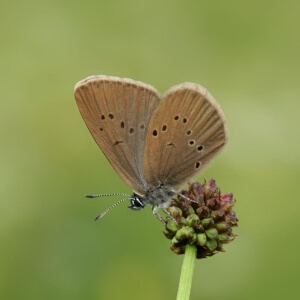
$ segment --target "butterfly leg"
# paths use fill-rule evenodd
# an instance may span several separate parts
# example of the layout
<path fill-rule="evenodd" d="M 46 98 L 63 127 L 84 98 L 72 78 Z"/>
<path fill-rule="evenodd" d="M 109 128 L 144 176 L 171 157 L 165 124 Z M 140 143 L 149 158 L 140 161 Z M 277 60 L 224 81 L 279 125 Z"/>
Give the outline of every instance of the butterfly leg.
<path fill-rule="evenodd" d="M 189 201 L 196 203 L 198 203 L 198 202 L 194 200 L 189 198 L 181 193 L 177 192 L 172 190 L 172 192 L 173 192 L 183 198 Z"/>
<path fill-rule="evenodd" d="M 154 215 L 155 215 L 155 217 L 165 225 L 166 225 L 166 222 L 160 215 L 157 211 L 159 207 L 157 206 L 153 206 L 152 210 Z"/>
<path fill-rule="evenodd" d="M 178 222 L 177 222 L 173 216 L 163 207 L 161 207 L 162 211 L 170 217 L 175 223 L 175 224 L 179 226 Z"/>

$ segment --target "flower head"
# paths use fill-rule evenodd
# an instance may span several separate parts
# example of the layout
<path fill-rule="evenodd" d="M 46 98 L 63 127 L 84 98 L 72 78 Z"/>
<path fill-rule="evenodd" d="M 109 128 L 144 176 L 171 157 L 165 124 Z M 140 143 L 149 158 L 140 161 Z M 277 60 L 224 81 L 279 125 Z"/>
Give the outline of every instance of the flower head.
<path fill-rule="evenodd" d="M 197 249 L 197 258 L 203 258 L 214 255 L 219 252 L 224 252 L 223 245 L 233 241 L 236 235 L 232 231 L 232 227 L 237 226 L 238 220 L 235 213 L 232 209 L 235 202 L 231 193 L 222 195 L 219 188 L 216 184 L 214 179 L 209 179 L 202 185 L 197 182 L 190 184 L 188 190 L 182 190 L 176 198 L 171 200 L 167 211 L 171 215 L 167 217 L 164 233 L 167 238 L 172 240 L 171 250 L 177 254 L 183 254 L 187 243 L 196 245 Z"/>

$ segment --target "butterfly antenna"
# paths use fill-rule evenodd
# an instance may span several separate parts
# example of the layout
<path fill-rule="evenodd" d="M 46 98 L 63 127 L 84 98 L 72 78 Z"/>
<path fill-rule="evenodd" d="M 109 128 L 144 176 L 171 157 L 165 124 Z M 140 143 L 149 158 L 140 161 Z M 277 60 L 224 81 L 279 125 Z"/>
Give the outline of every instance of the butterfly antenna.
<path fill-rule="evenodd" d="M 107 194 L 103 194 L 89 195 L 85 195 L 86 198 L 95 198 L 100 197 L 115 196 L 125 196 L 129 197 L 132 195 L 120 193 L 109 193 Z"/>
<path fill-rule="evenodd" d="M 94 219 L 96 221 L 101 218 L 106 214 L 112 209 L 116 206 L 122 202 L 126 200 L 130 200 L 132 198 L 123 198 L 112 205 L 107 209 L 99 215 Z"/>

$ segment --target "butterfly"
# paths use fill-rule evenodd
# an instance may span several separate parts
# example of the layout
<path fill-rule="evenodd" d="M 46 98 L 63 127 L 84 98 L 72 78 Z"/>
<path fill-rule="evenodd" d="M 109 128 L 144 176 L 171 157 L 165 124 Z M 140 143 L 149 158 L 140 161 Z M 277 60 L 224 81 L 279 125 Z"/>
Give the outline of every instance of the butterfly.
<path fill-rule="evenodd" d="M 207 90 L 198 84 L 192 83 L 183 83 L 172 87 L 161 96 L 155 88 L 147 84 L 127 78 L 100 75 L 88 77 L 75 85 L 74 94 L 81 115 L 94 139 L 115 170 L 133 192 L 129 198 L 122 199 L 97 217 L 96 220 L 104 215 L 113 207 L 124 200 L 129 199 L 131 210 L 141 210 L 147 205 L 151 205 L 154 214 L 160 221 L 164 222 L 157 209 L 161 209 L 167 213 L 166 209 L 169 199 L 180 192 L 180 187 L 197 174 L 221 151 L 227 142 L 228 137 L 225 119 L 221 108 Z M 87 197 L 95 197 L 100 195 L 91 195 Z"/>

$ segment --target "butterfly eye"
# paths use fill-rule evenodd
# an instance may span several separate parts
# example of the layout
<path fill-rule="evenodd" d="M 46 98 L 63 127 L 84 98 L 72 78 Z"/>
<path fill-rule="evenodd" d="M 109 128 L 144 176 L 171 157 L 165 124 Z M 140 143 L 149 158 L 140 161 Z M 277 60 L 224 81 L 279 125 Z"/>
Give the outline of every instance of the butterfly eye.
<path fill-rule="evenodd" d="M 201 145 L 202 146 L 198 146 L 197 149 L 200 153 L 203 149 L 203 146 Z"/>
<path fill-rule="evenodd" d="M 134 133 L 134 128 L 130 128 L 129 133 L 132 134 Z"/>
<path fill-rule="evenodd" d="M 176 115 L 174 118 L 174 120 L 177 120 L 175 121 L 179 120 L 179 115 Z"/>
<path fill-rule="evenodd" d="M 194 140 L 190 140 L 189 143 L 190 146 L 192 146 L 196 143 L 195 142 Z"/>
<path fill-rule="evenodd" d="M 103 121 L 105 119 L 105 115 L 102 115 L 101 118 Z"/>
<path fill-rule="evenodd" d="M 120 124 L 121 128 L 124 128 L 125 126 L 124 122 L 122 120 Z"/>
<path fill-rule="evenodd" d="M 191 130 L 188 130 L 186 133 L 186 135 L 191 135 L 192 131 L 191 133 Z"/>
<path fill-rule="evenodd" d="M 185 117 L 183 120 L 183 123 L 187 123 L 187 119 Z"/>
<path fill-rule="evenodd" d="M 145 129 L 145 125 L 143 124 L 141 124 L 140 127 L 140 129 L 144 130 Z"/>
<path fill-rule="evenodd" d="M 132 204 L 128 207 L 131 208 L 133 210 L 139 210 L 143 209 L 145 205 L 143 203 L 139 198 L 138 196 L 133 197 L 135 198 L 131 198 L 130 204 Z"/>
<path fill-rule="evenodd" d="M 197 170 L 200 166 L 200 162 L 196 162 L 195 167 Z"/>
<path fill-rule="evenodd" d="M 109 115 L 108 115 L 110 119 L 114 119 L 114 115 L 110 113 Z"/>
<path fill-rule="evenodd" d="M 167 126 L 165 125 L 163 125 L 162 130 L 162 131 L 166 131 L 167 130 Z"/>
<path fill-rule="evenodd" d="M 133 201 L 134 206 L 139 207 L 143 207 L 144 206 L 142 202 L 137 198 L 136 197 Z"/>

